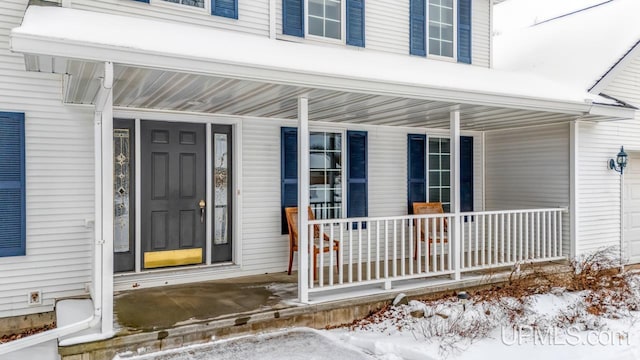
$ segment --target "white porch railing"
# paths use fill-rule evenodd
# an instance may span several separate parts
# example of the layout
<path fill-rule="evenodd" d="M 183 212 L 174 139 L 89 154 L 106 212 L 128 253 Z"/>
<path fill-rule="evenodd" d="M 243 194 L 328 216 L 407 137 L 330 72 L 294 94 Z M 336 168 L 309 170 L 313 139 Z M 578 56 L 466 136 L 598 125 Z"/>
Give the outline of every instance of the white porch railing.
<path fill-rule="evenodd" d="M 432 214 L 385 217 L 316 220 L 309 220 L 309 254 L 317 254 L 316 266 L 313 257 L 308 258 L 308 294 L 353 287 L 380 284 L 384 290 L 392 289 L 393 283 L 399 281 L 447 275 L 454 279 L 459 279 L 461 273 L 513 265 L 519 262 L 532 261 L 549 261 L 562 259 L 563 237 L 562 216 L 566 209 L 529 209 L 519 210 L 475 212 L 455 214 Z M 455 221 L 459 222 L 459 235 L 454 235 Z M 337 244 L 338 257 L 333 244 Z"/>

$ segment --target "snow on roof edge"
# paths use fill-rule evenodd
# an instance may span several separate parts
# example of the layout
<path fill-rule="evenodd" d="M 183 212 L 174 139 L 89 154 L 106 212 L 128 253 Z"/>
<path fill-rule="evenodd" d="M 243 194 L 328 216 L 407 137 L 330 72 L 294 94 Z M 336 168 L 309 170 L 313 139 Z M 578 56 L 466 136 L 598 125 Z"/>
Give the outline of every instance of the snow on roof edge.
<path fill-rule="evenodd" d="M 331 47 L 274 40 L 257 36 L 191 25 L 179 24 L 65 8 L 30 6 L 26 12 L 21 26 L 11 30 L 12 36 L 19 34 L 45 38 L 53 38 L 84 43 L 99 44 L 162 53 L 188 55 L 239 63 L 245 63 L 266 68 L 283 68 L 289 70 L 348 78 L 352 77 L 381 82 L 400 83 L 458 91 L 466 91 L 515 97 L 583 104 L 595 101 L 609 102 L 585 91 L 537 76 L 427 59 L 344 47 Z M 195 35 L 192 37 L 180 37 L 183 31 Z M 337 59 L 344 61 L 336 65 L 330 62 Z M 206 42 L 211 46 L 201 46 Z"/>

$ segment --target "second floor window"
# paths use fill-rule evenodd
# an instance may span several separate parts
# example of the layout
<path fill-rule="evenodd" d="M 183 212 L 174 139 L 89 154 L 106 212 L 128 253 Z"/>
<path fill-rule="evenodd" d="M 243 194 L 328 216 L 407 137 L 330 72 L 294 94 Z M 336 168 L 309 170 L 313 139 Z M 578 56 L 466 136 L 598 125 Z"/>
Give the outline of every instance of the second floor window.
<path fill-rule="evenodd" d="M 308 8 L 308 23 L 308 34 L 310 35 L 322 37 L 339 40 L 342 40 L 342 27 L 343 11 L 342 0 L 307 0 Z"/>
<path fill-rule="evenodd" d="M 454 57 L 454 0 L 428 0 L 428 7 L 427 11 L 428 17 L 428 26 L 427 30 L 428 40 L 428 54 L 449 57 Z"/>
<path fill-rule="evenodd" d="M 204 0 L 163 0 L 165 1 L 173 3 L 181 4 L 191 6 L 202 8 L 204 8 Z"/>

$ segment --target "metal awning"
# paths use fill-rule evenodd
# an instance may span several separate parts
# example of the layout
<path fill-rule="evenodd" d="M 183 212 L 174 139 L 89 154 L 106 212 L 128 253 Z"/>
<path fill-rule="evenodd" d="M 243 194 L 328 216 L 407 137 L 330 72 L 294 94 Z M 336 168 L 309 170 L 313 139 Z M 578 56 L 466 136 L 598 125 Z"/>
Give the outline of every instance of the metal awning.
<path fill-rule="evenodd" d="M 406 56 L 294 43 L 206 28 L 62 8 L 28 7 L 22 26 L 11 31 L 11 49 L 25 54 L 26 70 L 64 74 L 64 103 L 94 105 L 106 60 L 114 63 L 113 105 L 117 108 L 162 110 L 289 119 L 297 118 L 297 97 L 304 94 L 309 98 L 309 121 L 362 123 L 437 128 L 448 128 L 450 111 L 460 111 L 462 130 L 486 130 L 563 122 L 577 119 L 603 121 L 633 118 L 635 110 L 612 99 L 601 97 L 532 76 Z M 188 30 L 191 35 L 188 41 L 175 36 Z M 337 60 L 343 61 L 332 67 L 325 64 Z"/>

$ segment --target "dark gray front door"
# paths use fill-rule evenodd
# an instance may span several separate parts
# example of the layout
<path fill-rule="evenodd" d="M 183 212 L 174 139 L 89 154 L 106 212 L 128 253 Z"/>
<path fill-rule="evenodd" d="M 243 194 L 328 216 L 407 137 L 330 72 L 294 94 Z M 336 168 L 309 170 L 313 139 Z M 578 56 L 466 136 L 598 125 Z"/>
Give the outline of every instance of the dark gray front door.
<path fill-rule="evenodd" d="M 204 259 L 204 249 L 206 233 L 206 215 L 204 211 L 206 195 L 205 154 L 206 154 L 205 124 L 141 121 L 141 228 L 142 262 L 144 268 L 151 268 L 202 263 Z"/>

